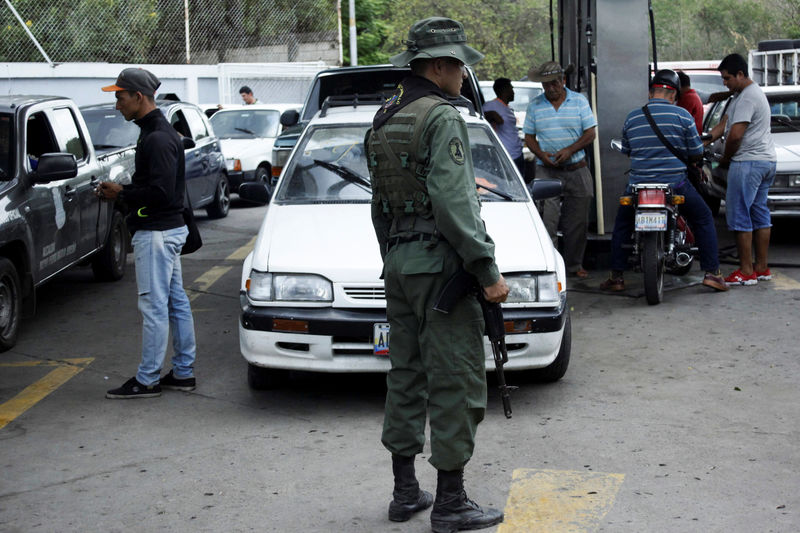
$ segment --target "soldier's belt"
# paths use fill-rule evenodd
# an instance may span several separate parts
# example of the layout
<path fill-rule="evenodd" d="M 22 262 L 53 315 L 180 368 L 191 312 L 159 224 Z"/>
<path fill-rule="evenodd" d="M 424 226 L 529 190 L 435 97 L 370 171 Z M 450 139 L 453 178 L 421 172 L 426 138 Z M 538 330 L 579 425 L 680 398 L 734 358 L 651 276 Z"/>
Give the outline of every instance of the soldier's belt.
<path fill-rule="evenodd" d="M 389 238 L 387 242 L 387 251 L 398 244 L 418 241 L 423 242 L 432 240 L 435 235 L 428 233 L 418 233 L 418 234 L 394 237 Z M 441 235 L 435 236 L 439 242 L 447 242 Z"/>

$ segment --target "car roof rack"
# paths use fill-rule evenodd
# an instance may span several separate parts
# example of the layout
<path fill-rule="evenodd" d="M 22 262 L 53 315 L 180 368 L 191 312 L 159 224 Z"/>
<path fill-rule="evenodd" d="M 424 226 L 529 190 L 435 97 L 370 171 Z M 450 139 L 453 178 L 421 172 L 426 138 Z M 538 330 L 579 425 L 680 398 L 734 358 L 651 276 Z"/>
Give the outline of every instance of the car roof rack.
<path fill-rule="evenodd" d="M 335 95 L 326 97 L 320 109 L 320 117 L 325 117 L 329 108 L 336 107 L 347 107 L 351 106 L 356 109 L 358 106 L 373 105 L 383 105 L 391 93 L 371 93 L 369 94 Z M 467 107 L 470 116 L 476 116 L 475 108 L 472 102 L 463 96 L 460 95 L 455 97 L 450 96 L 447 98 L 448 102 L 455 106 Z"/>

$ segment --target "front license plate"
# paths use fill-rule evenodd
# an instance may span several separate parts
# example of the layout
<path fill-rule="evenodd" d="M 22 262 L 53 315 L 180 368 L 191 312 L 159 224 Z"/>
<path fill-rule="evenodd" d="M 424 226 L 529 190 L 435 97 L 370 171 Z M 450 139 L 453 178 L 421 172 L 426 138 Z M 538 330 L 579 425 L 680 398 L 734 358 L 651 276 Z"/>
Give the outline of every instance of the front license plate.
<path fill-rule="evenodd" d="M 635 224 L 635 231 L 662 231 L 666 229 L 667 225 L 667 217 L 666 213 L 646 213 L 641 212 L 636 213 Z"/>
<path fill-rule="evenodd" d="M 389 332 L 390 328 L 388 323 L 374 323 L 374 333 L 373 337 L 374 351 L 375 355 L 389 355 Z"/>

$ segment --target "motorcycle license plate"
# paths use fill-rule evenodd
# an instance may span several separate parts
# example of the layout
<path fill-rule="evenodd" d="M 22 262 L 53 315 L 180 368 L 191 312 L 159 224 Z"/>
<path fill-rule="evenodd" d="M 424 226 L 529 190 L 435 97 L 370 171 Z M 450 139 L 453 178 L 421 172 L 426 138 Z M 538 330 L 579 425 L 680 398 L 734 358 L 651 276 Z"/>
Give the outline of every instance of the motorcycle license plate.
<path fill-rule="evenodd" d="M 374 323 L 374 329 L 373 342 L 375 355 L 389 355 L 389 332 L 390 328 L 388 323 Z"/>
<path fill-rule="evenodd" d="M 646 213 L 641 212 L 636 213 L 635 224 L 635 231 L 662 231 L 667 229 L 667 217 L 666 213 Z"/>

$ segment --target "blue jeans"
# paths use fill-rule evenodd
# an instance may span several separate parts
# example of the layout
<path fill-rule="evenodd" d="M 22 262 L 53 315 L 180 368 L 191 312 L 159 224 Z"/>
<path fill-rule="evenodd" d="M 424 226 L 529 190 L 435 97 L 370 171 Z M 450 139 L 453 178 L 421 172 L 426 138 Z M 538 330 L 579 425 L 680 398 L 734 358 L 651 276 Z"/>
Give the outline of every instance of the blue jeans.
<path fill-rule="evenodd" d="M 673 193 L 685 196 L 685 203 L 680 206 L 680 213 L 687 219 L 689 226 L 694 233 L 696 244 L 699 249 L 700 265 L 703 270 L 716 272 L 719 266 L 717 237 L 713 216 L 705 201 L 686 179 L 672 186 Z M 633 206 L 620 206 L 616 216 L 611 245 L 611 269 L 618 271 L 624 271 L 627 266 L 627 260 L 631 250 L 621 246 L 630 241 L 635 227 L 634 217 L 635 213 Z"/>
<path fill-rule="evenodd" d="M 180 253 L 188 232 L 186 225 L 181 227 L 163 231 L 137 230 L 132 239 L 135 258 L 138 299 L 138 306 L 143 318 L 142 333 L 142 358 L 136 377 L 142 385 L 151 385 L 159 382 L 170 331 L 172 335 L 173 354 L 172 361 L 174 375 L 178 378 L 192 377 L 195 358 L 195 337 L 192 313 L 189 300 L 183 288 Z"/>
<path fill-rule="evenodd" d="M 732 161 L 729 168 L 726 198 L 726 217 L 728 228 L 732 231 L 747 232 L 771 227 L 771 218 L 767 203 L 768 191 L 774 180 L 776 171 L 776 161 Z"/>

